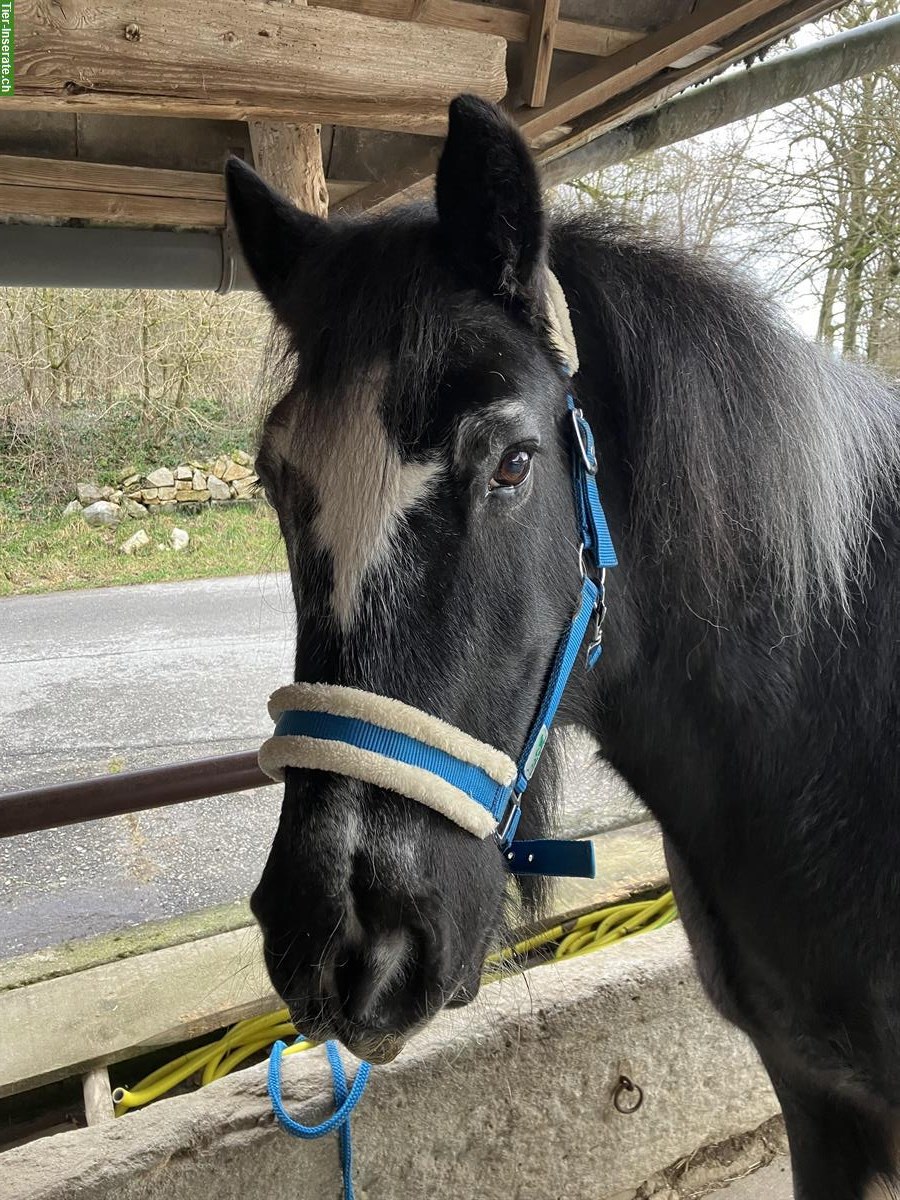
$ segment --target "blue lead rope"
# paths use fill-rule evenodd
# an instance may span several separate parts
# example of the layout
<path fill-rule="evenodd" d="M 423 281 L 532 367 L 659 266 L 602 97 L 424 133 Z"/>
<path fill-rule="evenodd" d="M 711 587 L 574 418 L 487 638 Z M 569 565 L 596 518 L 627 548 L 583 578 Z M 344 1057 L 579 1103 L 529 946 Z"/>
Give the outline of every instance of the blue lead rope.
<path fill-rule="evenodd" d="M 363 1095 L 371 1069 L 370 1063 L 361 1063 L 353 1083 L 348 1091 L 346 1076 L 337 1043 L 331 1040 L 325 1043 L 326 1052 L 331 1070 L 336 1111 L 320 1124 L 312 1126 L 304 1125 L 290 1117 L 284 1106 L 281 1091 L 281 1074 L 282 1056 L 287 1046 L 279 1039 L 271 1049 L 268 1067 L 268 1091 L 273 1110 L 280 1125 L 289 1135 L 309 1141 L 335 1132 L 339 1133 L 344 1200 L 354 1200 L 352 1173 L 352 1141 L 350 1119 L 353 1110 Z"/>

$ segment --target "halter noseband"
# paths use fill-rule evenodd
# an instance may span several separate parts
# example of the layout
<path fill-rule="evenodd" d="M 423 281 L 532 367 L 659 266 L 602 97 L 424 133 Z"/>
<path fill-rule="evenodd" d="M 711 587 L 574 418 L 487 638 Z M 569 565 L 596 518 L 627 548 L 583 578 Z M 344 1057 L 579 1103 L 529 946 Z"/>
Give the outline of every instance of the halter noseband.
<path fill-rule="evenodd" d="M 567 395 L 573 489 L 580 544 L 578 562 L 582 582 L 578 607 L 558 645 L 538 711 L 517 762 L 504 753 L 440 719 L 397 700 L 355 688 L 300 682 L 277 690 L 270 699 L 269 712 L 277 727 L 258 752 L 261 769 L 275 780 L 283 781 L 285 767 L 331 771 L 391 790 L 430 807 L 475 836 L 495 838 L 512 874 L 593 877 L 595 873 L 593 846 L 589 841 L 557 839 L 515 840 L 523 797 L 548 739 L 562 696 L 590 627 L 585 659 L 586 670 L 594 668 L 602 652 L 602 626 L 605 615 L 605 571 L 618 563 L 596 485 L 597 461 L 592 429 L 569 391 Z M 567 361 L 577 364 L 565 300 L 553 276 L 548 291 L 552 331 L 566 343 Z"/>

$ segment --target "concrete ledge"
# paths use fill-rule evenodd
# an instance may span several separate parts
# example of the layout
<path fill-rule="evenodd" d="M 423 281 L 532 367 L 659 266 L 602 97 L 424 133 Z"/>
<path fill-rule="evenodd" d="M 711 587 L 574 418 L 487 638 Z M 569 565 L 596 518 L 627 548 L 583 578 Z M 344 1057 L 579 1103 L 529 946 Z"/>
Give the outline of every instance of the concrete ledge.
<path fill-rule="evenodd" d="M 430 1200 L 435 1196 L 532 1200 L 602 1198 L 632 1187 L 697 1147 L 751 1129 L 778 1111 L 776 1101 L 749 1042 L 714 1013 L 700 990 L 680 926 L 674 925 L 574 962 L 546 966 L 488 988 L 470 1009 L 444 1014 L 391 1065 L 376 1070 L 353 1124 L 359 1200 Z M 48 1138 L 0 1155 L 0 1194 L 7 1200 L 190 1200 L 321 1200 L 340 1194 L 336 1139 L 297 1143 L 274 1125 L 265 1091 L 265 1068 L 257 1066 L 189 1096 L 176 1097 L 112 1123 Z M 330 1080 L 321 1050 L 285 1062 L 285 1096 L 297 1118 L 312 1123 L 331 1110 Z M 612 1090 L 623 1072 L 642 1087 L 646 1099 L 638 1112 L 625 1116 L 613 1108 Z"/>

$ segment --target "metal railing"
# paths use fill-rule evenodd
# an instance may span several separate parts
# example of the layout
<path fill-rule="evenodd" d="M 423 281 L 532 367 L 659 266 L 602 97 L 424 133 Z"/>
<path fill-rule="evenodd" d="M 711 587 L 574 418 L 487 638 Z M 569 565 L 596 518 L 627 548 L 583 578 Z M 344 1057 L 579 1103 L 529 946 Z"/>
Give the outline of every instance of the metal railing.
<path fill-rule="evenodd" d="M 0 794 L 0 839 L 71 824 L 167 806 L 266 786 L 272 782 L 259 767 L 255 750 L 170 765 Z"/>

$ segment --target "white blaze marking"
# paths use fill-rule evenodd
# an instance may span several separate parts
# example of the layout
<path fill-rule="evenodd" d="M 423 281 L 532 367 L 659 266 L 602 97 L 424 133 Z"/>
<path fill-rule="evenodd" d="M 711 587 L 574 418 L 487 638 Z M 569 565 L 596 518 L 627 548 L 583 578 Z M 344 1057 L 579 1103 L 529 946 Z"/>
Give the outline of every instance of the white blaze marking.
<path fill-rule="evenodd" d="M 407 514 L 427 495 L 442 467 L 438 462 L 404 463 L 384 427 L 378 407 L 387 371 L 375 372 L 346 402 L 342 416 L 319 423 L 308 405 L 298 414 L 305 448 L 301 468 L 316 491 L 318 511 L 312 527 L 315 540 L 331 556 L 333 573 L 331 608 L 342 629 L 352 626 L 358 607 L 361 585 L 372 570 L 384 568 L 390 560 L 395 536 Z"/>

